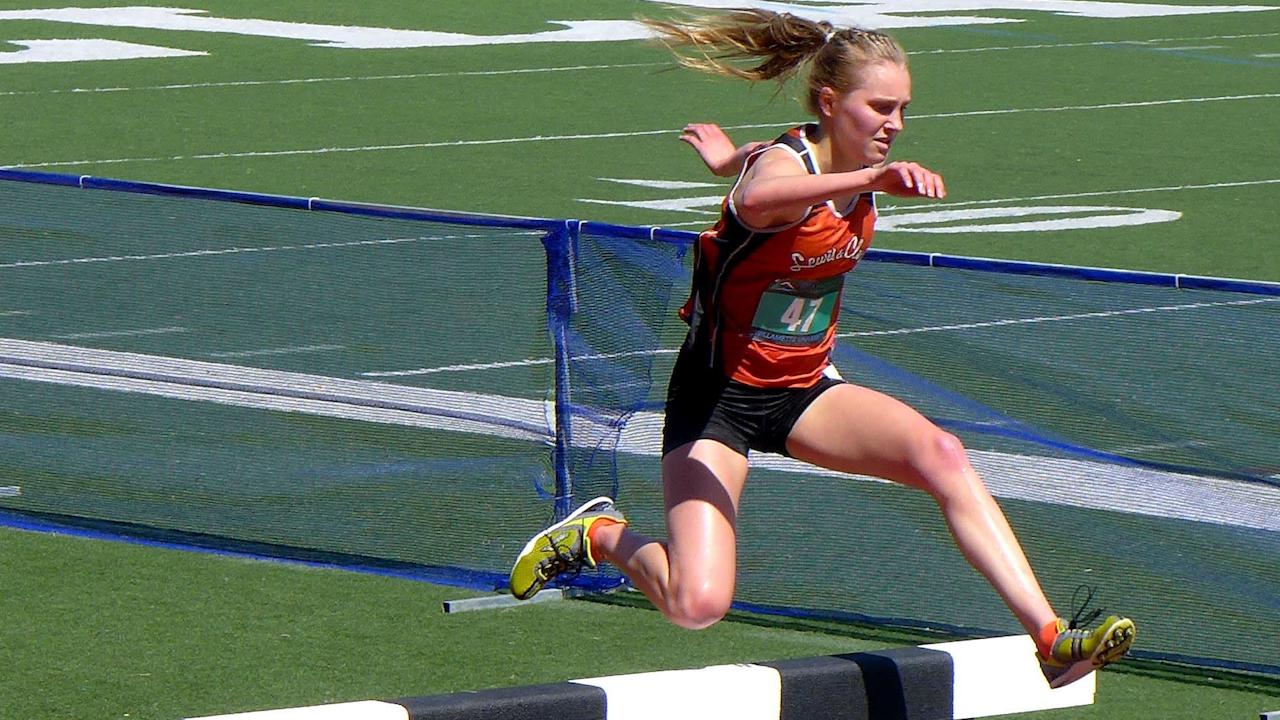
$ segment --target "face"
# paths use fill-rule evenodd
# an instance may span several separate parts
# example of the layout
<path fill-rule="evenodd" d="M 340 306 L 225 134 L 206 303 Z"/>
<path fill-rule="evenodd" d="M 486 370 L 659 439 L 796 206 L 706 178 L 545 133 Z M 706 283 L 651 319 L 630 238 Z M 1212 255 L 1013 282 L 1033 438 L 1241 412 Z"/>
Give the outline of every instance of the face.
<path fill-rule="evenodd" d="M 905 110 L 911 99 L 911 78 L 906 67 L 890 61 L 881 61 L 864 68 L 861 86 L 845 92 L 824 87 L 819 96 L 819 105 L 830 132 L 834 161 L 839 165 L 874 165 L 884 162 L 897 135 L 902 131 L 905 120 Z"/>

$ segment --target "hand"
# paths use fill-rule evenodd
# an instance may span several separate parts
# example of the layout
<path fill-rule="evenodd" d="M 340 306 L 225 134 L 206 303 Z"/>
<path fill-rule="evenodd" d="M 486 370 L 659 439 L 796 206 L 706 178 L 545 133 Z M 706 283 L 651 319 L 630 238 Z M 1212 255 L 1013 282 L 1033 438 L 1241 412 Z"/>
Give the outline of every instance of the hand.
<path fill-rule="evenodd" d="M 925 197 L 941 199 L 947 195 L 942 176 L 914 162 L 892 162 L 878 168 L 882 172 L 873 182 L 873 189 L 900 197 Z"/>
<path fill-rule="evenodd" d="M 749 143 L 738 149 L 729 137 L 718 125 L 709 123 L 694 123 L 686 126 L 679 139 L 693 147 L 713 174 L 724 177 L 736 175 L 741 170 L 743 161 L 750 152 L 765 144 L 757 142 Z"/>

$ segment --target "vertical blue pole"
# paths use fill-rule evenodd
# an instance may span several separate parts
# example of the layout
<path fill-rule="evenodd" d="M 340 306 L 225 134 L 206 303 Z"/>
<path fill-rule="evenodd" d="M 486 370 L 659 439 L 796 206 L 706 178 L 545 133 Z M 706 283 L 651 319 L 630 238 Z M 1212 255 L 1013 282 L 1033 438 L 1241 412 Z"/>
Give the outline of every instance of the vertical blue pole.
<path fill-rule="evenodd" d="M 569 335 L 571 319 L 576 308 L 575 266 L 579 227 L 578 221 L 566 221 L 563 227 L 550 233 L 543 238 L 547 260 L 547 306 L 548 328 L 552 340 L 554 353 L 555 441 L 553 456 L 556 489 L 555 494 L 555 518 L 560 519 L 571 513 L 574 498 L 570 453 L 572 446 L 571 423 L 572 415 Z"/>

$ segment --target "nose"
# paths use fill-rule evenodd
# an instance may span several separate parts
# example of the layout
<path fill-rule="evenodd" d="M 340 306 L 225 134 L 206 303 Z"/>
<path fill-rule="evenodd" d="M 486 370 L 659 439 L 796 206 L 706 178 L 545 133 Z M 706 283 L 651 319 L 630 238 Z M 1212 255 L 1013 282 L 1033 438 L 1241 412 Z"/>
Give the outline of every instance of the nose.
<path fill-rule="evenodd" d="M 893 134 L 900 132 L 903 128 L 905 123 L 905 118 L 902 109 L 900 108 L 894 110 L 888 119 L 885 126 L 887 131 Z"/>

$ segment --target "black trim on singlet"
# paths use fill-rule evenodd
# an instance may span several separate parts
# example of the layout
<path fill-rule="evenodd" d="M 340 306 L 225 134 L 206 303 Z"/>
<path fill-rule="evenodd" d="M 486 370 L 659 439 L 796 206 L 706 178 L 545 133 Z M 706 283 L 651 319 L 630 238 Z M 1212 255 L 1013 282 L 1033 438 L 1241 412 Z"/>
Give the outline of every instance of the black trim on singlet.
<path fill-rule="evenodd" d="M 801 137 L 793 136 L 789 132 L 777 138 L 771 146 L 780 144 L 784 145 L 793 150 L 799 155 L 809 174 L 814 175 L 821 174 L 817 166 L 810 147 Z M 803 131 L 807 137 L 811 125 L 805 125 Z"/>
<path fill-rule="evenodd" d="M 717 267 L 708 268 L 695 257 L 694 304 L 693 312 L 699 319 L 698 325 L 690 328 L 691 349 L 705 355 L 706 366 L 712 368 L 719 367 L 718 337 L 722 316 L 719 296 L 725 280 L 737 265 L 776 234 L 804 221 L 804 217 L 796 223 L 769 232 L 753 230 L 743 224 L 732 209 L 731 204 L 727 204 L 723 217 L 723 228 L 718 238 L 722 246 L 717 256 Z M 776 138 L 769 146 L 784 145 L 798 154 L 808 173 L 812 175 L 820 174 L 809 146 L 799 137 L 791 135 L 789 131 Z M 715 317 L 709 317 L 698 306 L 702 300 L 704 288 L 708 292 L 706 309 Z M 702 266 L 702 272 L 698 272 L 698 266 Z"/>

